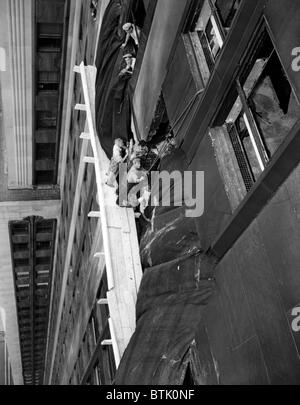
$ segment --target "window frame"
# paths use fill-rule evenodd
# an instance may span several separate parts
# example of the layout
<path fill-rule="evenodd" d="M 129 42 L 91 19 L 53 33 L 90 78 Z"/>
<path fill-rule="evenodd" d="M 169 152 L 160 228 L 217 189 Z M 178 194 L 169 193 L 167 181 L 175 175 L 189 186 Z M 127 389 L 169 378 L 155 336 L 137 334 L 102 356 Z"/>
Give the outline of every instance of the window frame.
<path fill-rule="evenodd" d="M 254 31 L 256 40 L 250 42 L 246 48 L 240 62 L 240 68 L 232 84 L 235 86 L 237 97 L 224 121 L 223 126 L 216 125 L 209 128 L 209 134 L 213 141 L 214 145 L 218 145 L 215 150 L 220 173 L 223 179 L 227 195 L 233 212 L 238 209 L 240 205 L 244 206 L 247 202 L 249 194 L 251 195 L 264 182 L 264 178 L 269 175 L 269 170 L 278 160 L 286 147 L 288 140 L 295 129 L 294 129 L 300 122 L 299 118 L 291 128 L 285 138 L 271 157 L 269 158 L 259 129 L 248 101 L 268 62 L 275 52 L 281 65 L 283 71 L 291 88 L 292 93 L 300 107 L 299 99 L 295 93 L 292 82 L 284 67 L 267 21 L 263 15 Z M 253 185 L 248 189 L 244 178 L 228 128 L 228 124 L 234 124 L 242 112 L 246 123 L 251 142 L 256 144 L 256 148 L 255 155 L 261 159 L 260 164 L 262 171 L 257 179 L 253 179 Z M 252 65 L 253 57 L 259 46 L 260 40 L 259 36 L 265 31 L 272 44 L 273 49 L 265 60 L 264 64 L 260 67 L 260 71 L 256 78 L 251 77 L 252 87 L 247 86 L 247 82 L 253 69 L 255 62 Z M 218 159 L 218 154 L 222 152 L 222 148 L 225 148 L 228 155 L 228 160 L 231 160 L 231 169 L 225 174 L 226 169 L 223 166 L 222 159 Z M 245 72 L 247 65 L 252 66 L 245 81 L 242 86 L 240 79 Z M 229 172 L 233 173 L 234 170 L 238 170 L 233 180 L 229 178 Z M 215 118 L 215 123 L 219 120 Z M 219 141 L 222 136 L 223 141 Z M 237 109 L 238 102 L 240 104 Z M 246 153 L 243 154 L 247 157 Z"/>
<path fill-rule="evenodd" d="M 186 50 L 193 77 L 198 89 L 205 88 L 208 83 L 222 52 L 229 32 L 233 26 L 240 9 L 242 2 L 240 4 L 232 20 L 230 28 L 223 27 L 218 9 L 212 0 L 204 0 L 200 9 L 195 13 L 199 15 L 193 21 L 188 23 L 189 28 L 185 27 L 182 37 Z M 207 37 L 206 30 L 209 23 L 210 22 L 214 31 L 219 48 L 215 56 L 213 53 Z M 201 18 L 204 20 L 204 24 L 198 23 Z"/>

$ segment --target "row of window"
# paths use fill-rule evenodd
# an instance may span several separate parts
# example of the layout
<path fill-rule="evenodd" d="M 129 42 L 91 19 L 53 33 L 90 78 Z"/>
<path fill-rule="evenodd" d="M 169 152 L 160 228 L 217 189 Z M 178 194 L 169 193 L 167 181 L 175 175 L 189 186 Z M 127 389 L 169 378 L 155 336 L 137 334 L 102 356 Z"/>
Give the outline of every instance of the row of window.
<path fill-rule="evenodd" d="M 56 139 L 57 135 L 56 131 L 59 117 L 58 104 L 59 100 L 58 96 L 60 84 L 64 24 L 55 22 L 51 23 L 42 22 L 44 23 L 37 22 L 36 27 L 36 69 L 35 73 L 36 77 L 36 104 L 35 109 L 36 113 L 35 122 L 35 127 L 37 131 L 49 130 L 48 137 L 45 135 L 42 141 L 37 135 L 34 154 L 36 162 L 34 173 L 34 184 L 41 185 L 54 184 L 56 181 Z"/>
<path fill-rule="evenodd" d="M 79 350 L 77 361 L 70 379 L 69 384 L 78 385 L 78 384 L 91 385 L 109 385 L 113 382 L 115 371 L 115 365 L 112 347 L 109 345 L 101 345 L 102 340 L 109 340 L 110 338 L 108 323 L 109 312 L 107 304 L 100 304 L 98 300 L 105 298 L 107 289 L 107 283 L 105 274 L 104 273 L 98 292 L 96 302 L 93 308 L 85 334 Z"/>
<path fill-rule="evenodd" d="M 37 52 L 41 54 L 43 58 L 43 54 L 56 53 L 60 54 L 62 52 L 63 38 L 63 24 L 51 23 L 37 23 Z M 42 70 L 37 72 L 37 87 L 38 91 L 44 91 L 51 92 L 59 90 L 60 74 L 60 70 L 50 70 L 44 71 Z"/>
<path fill-rule="evenodd" d="M 189 41 L 189 47 L 192 51 L 193 62 L 197 65 L 202 81 L 202 86 L 206 85 L 214 69 L 215 63 L 224 44 L 227 35 L 231 27 L 241 2 L 241 0 L 205 0 L 202 7 L 192 25 L 189 32 L 185 36 L 184 40 Z M 196 78 L 196 82 L 198 82 L 198 78 Z"/>
<path fill-rule="evenodd" d="M 57 356 L 57 381 L 59 381 L 59 374 L 64 366 L 65 356 L 67 350 L 66 348 L 72 338 L 72 332 L 76 326 L 77 318 L 76 314 L 80 312 L 81 298 L 81 286 L 85 284 L 88 273 L 89 257 L 93 241 L 93 237 L 97 223 L 97 218 L 87 218 L 87 212 L 98 209 L 98 205 L 94 197 L 90 200 L 89 195 L 95 195 L 93 189 L 94 182 L 91 182 L 91 176 L 87 176 L 83 185 L 87 187 L 87 192 L 81 194 L 81 197 L 76 228 L 75 230 L 72 253 L 69 265 L 70 269 L 68 277 L 66 294 L 65 297 L 61 324 L 62 332 L 60 333 L 61 339 L 59 346 L 61 349 Z M 64 230 L 68 229 L 70 218 L 72 216 L 67 213 L 73 208 L 69 197 L 74 191 L 74 180 L 70 174 L 70 180 L 66 179 L 65 186 L 63 210 L 62 215 L 63 221 L 61 225 Z M 68 233 L 63 231 L 63 238 L 68 238 Z M 61 256 L 64 256 L 64 249 L 62 245 Z M 86 214 L 81 216 L 81 211 Z M 61 265 L 64 261 L 63 258 Z"/>
<path fill-rule="evenodd" d="M 72 178 L 74 163 L 72 159 L 73 149 L 76 150 L 76 142 L 79 142 L 75 128 L 70 128 L 70 136 L 68 148 L 68 158 L 66 171 L 68 173 L 64 183 L 64 187 L 62 199 L 62 204 L 60 230 L 58 237 L 58 247 L 54 288 L 54 298 L 52 313 L 52 320 L 57 318 L 59 300 L 64 268 L 66 247 L 67 245 L 68 234 L 71 218 L 73 197 L 70 196 L 75 192 L 74 188 L 75 184 Z M 57 353 L 55 360 L 54 370 L 59 370 L 59 363 L 62 359 L 62 353 Z M 70 279 L 73 275 L 73 263 L 77 262 L 74 260 L 70 264 L 70 270 L 68 282 L 68 286 L 70 283 Z M 60 334 L 61 339 L 66 340 L 65 331 Z M 70 313 L 70 321 L 72 324 L 74 320 Z M 64 301 L 64 306 L 63 313 L 67 311 Z M 68 332 L 73 329 L 70 323 Z M 72 297 L 76 298 L 75 297 L 76 290 Z M 59 347 L 63 348 L 63 342 Z M 55 330 L 52 330 L 52 335 Z M 55 325 L 54 321 L 53 325 Z"/>
<path fill-rule="evenodd" d="M 59 297 L 59 292 L 61 284 L 65 258 L 65 248 L 67 243 L 69 226 L 71 220 L 77 173 L 79 160 L 79 147 L 80 141 L 79 137 L 80 131 L 79 126 L 83 123 L 77 119 L 79 112 L 73 109 L 72 116 L 70 123 L 68 147 L 66 163 L 66 177 L 64 183 L 64 187 L 62 199 L 61 226 L 60 224 L 58 260 L 57 265 L 59 269 L 55 282 L 55 296 Z M 77 229 L 74 236 L 74 244 L 70 261 L 70 270 L 67 285 L 67 289 L 71 294 L 73 298 L 71 308 L 73 313 L 69 313 L 69 308 L 66 308 L 66 299 L 64 302 L 64 308 L 63 313 L 67 315 L 70 322 L 68 330 L 62 333 L 62 340 L 67 342 L 70 331 L 72 332 L 75 320 L 76 308 L 76 302 L 79 303 L 76 292 L 79 284 L 76 280 L 79 270 L 82 274 L 81 264 L 77 260 Z M 50 125 L 55 125 L 54 117 L 46 111 L 42 111 L 37 114 L 38 125 L 48 129 Z M 77 79 L 78 75 L 75 75 L 74 87 L 73 91 L 74 103 L 80 102 L 81 92 L 80 88 L 82 84 Z M 53 75 L 53 72 L 39 72 L 43 76 L 43 80 L 54 81 L 58 79 L 58 76 Z M 59 367 L 58 363 L 63 364 L 64 357 L 62 353 L 57 353 L 55 367 L 57 371 L 57 376 L 58 382 Z M 58 308 L 55 304 L 54 319 Z M 84 186 L 88 177 L 86 172 L 84 181 Z M 79 207 L 79 215 L 80 217 L 81 207 Z M 86 171 L 88 170 L 88 165 L 86 165 Z M 86 231 L 90 233 L 90 228 Z M 82 205 L 82 196 L 80 205 Z M 64 346 L 61 343 L 61 348 Z"/>
<path fill-rule="evenodd" d="M 37 23 L 37 48 L 38 52 L 61 52 L 62 48 L 63 28 L 63 24 L 59 23 Z"/>
<path fill-rule="evenodd" d="M 232 99 L 232 107 L 224 121 L 224 131 L 228 132 L 239 168 L 247 191 L 249 191 L 267 167 L 272 158 L 293 127 L 300 117 L 300 108 L 269 35 L 264 24 L 253 47 L 253 52 L 248 59 L 233 85 L 230 92 Z"/>
<path fill-rule="evenodd" d="M 73 246 L 64 307 L 63 311 L 64 315 L 61 324 L 61 339 L 58 344 L 54 368 L 54 379 L 58 384 L 61 380 L 61 376 L 65 368 L 65 357 L 76 326 L 77 318 L 82 302 L 82 286 L 86 284 L 90 268 L 89 258 L 96 227 L 98 222 L 97 218 L 87 218 L 87 212 L 98 210 L 99 208 L 95 198 L 90 198 L 91 195 L 95 196 L 93 183 L 94 170 L 90 165 L 86 165 L 84 175 Z M 95 350 L 108 319 L 108 305 L 100 305 L 95 303 L 86 332 L 79 348 L 78 358 L 69 382 L 71 384 L 111 384 L 115 370 L 112 348 L 104 345 L 99 352 L 99 357 L 95 356 L 95 361 L 90 365 L 91 358 Z M 65 241 L 68 237 L 68 226 L 72 213 L 72 196 L 74 195 L 79 161 L 81 141 L 78 134 L 84 129 L 85 115 L 74 109 L 70 125 L 70 135 L 67 158 L 62 217 L 63 219 L 61 236 Z M 86 60 L 94 47 L 97 31 L 89 32 L 87 36 L 83 30 L 90 28 L 90 10 L 83 3 L 82 7 L 79 37 L 79 47 L 76 60 L 79 65 L 82 60 Z M 80 76 L 75 74 L 73 94 L 74 105 L 82 102 L 82 88 Z M 48 88 L 42 89 L 48 92 L 50 83 L 55 83 L 59 79 L 40 71 L 39 83 L 48 83 Z M 102 283 L 105 282 L 105 275 L 98 293 L 97 299 L 104 297 L 108 287 Z M 109 332 L 107 328 L 101 339 L 110 339 Z M 64 254 L 65 250 L 62 246 L 61 259 L 61 267 L 65 260 Z"/>
<path fill-rule="evenodd" d="M 288 134 L 300 117 L 300 108 L 270 36 L 264 20 L 248 52 L 248 56 L 243 60 L 241 69 L 227 96 L 226 104 L 217 118 L 212 127 L 221 127 L 225 138 L 229 139 L 239 168 L 246 192 L 250 190 L 268 165 L 270 161 Z M 198 71 L 199 76 L 196 80 L 202 87 L 206 86 L 214 70 L 214 66 L 225 43 L 227 34 L 232 26 L 236 15 L 241 4 L 241 0 L 205 0 L 197 18 L 194 22 L 189 33 L 184 35 L 184 44 L 194 51 L 187 54 L 194 59 L 192 63 L 198 67 L 193 70 L 193 74 Z M 224 150 L 220 150 L 221 155 Z"/>

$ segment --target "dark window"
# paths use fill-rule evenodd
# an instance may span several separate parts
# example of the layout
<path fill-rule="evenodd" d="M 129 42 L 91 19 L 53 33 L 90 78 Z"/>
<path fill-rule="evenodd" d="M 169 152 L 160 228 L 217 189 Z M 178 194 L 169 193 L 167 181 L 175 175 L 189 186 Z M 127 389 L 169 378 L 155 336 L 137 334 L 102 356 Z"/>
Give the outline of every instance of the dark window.
<path fill-rule="evenodd" d="M 245 186 L 248 192 L 265 169 L 278 149 L 300 117 L 300 108 L 266 28 L 262 27 L 259 35 L 250 48 L 249 55 L 243 63 L 241 71 L 230 92 L 232 98 L 232 102 L 227 112 L 221 111 L 226 116 L 225 123 Z"/>
<path fill-rule="evenodd" d="M 61 23 L 39 23 L 37 24 L 38 36 L 41 37 L 61 37 L 63 34 L 63 24 Z"/>
<path fill-rule="evenodd" d="M 36 171 L 36 184 L 40 185 L 44 185 L 53 184 L 53 171 Z"/>
<path fill-rule="evenodd" d="M 57 92 L 59 89 L 59 83 L 47 83 L 39 82 L 38 85 L 38 91 L 51 92 Z"/>
<path fill-rule="evenodd" d="M 57 124 L 57 119 L 55 114 L 51 111 L 37 111 L 37 129 L 42 128 L 55 128 Z"/>
<path fill-rule="evenodd" d="M 242 0 L 204 0 L 202 7 L 195 15 L 191 24 L 190 32 L 185 35 L 184 41 L 187 48 L 187 55 L 193 65 L 196 64 L 205 85 L 206 84 L 210 75 L 214 68 L 215 63 L 222 47 L 223 47 L 226 36 L 232 25 L 233 21 Z"/>
<path fill-rule="evenodd" d="M 294 95 L 290 84 L 286 76 L 276 51 L 266 30 L 259 36 L 258 46 L 237 81 L 236 85 L 238 96 L 226 121 L 237 133 L 254 182 L 258 178 L 293 126 L 300 117 L 299 106 Z M 245 170 L 241 169 L 245 179 Z M 241 165 L 241 159 L 238 160 Z"/>
<path fill-rule="evenodd" d="M 213 26 L 212 21 L 212 19 L 209 19 L 209 20 L 204 31 L 202 31 L 201 36 L 202 40 L 201 43 L 205 52 L 206 48 L 208 50 L 207 57 L 208 61 L 209 59 L 213 62 L 215 61 L 218 54 L 221 48 L 222 44 L 222 40 L 218 40 L 217 33 L 217 28 Z"/>
<path fill-rule="evenodd" d="M 217 9 L 218 15 L 219 18 L 223 27 L 226 31 L 229 30 L 232 25 L 235 16 L 238 10 L 241 0 L 216 0 L 215 5 Z"/>
<path fill-rule="evenodd" d="M 41 83 L 59 83 L 60 79 L 60 72 L 58 71 L 39 71 L 38 74 L 38 82 Z"/>
<path fill-rule="evenodd" d="M 62 38 L 44 37 L 40 37 L 37 41 L 38 51 L 43 52 L 59 52 L 61 51 L 62 43 Z"/>
<path fill-rule="evenodd" d="M 36 160 L 45 159 L 55 159 L 55 144 L 51 143 L 36 143 Z"/>
<path fill-rule="evenodd" d="M 49 264 L 50 260 L 51 260 L 51 256 L 46 256 L 48 257 L 37 257 L 35 258 L 36 262 L 36 265 Z"/>
<path fill-rule="evenodd" d="M 266 150 L 268 158 L 272 157 L 300 116 L 299 105 L 294 95 L 290 84 L 286 76 L 276 52 L 274 51 L 266 64 L 265 68 L 249 97 L 248 102 L 261 135 L 263 144 Z"/>
<path fill-rule="evenodd" d="M 29 264 L 29 260 L 26 258 L 22 259 L 15 259 L 14 261 L 15 267 L 21 266 L 25 266 Z"/>
<path fill-rule="evenodd" d="M 62 47 L 63 28 L 63 24 L 49 23 L 38 23 L 37 28 L 37 45 L 38 51 L 47 52 L 60 52 Z"/>
<path fill-rule="evenodd" d="M 204 52 L 206 61 L 211 71 L 212 70 L 214 63 L 219 52 L 224 42 L 224 31 L 217 13 L 217 9 L 216 9 L 211 1 L 205 0 L 195 27 L 195 31 L 198 33 L 203 51 Z"/>

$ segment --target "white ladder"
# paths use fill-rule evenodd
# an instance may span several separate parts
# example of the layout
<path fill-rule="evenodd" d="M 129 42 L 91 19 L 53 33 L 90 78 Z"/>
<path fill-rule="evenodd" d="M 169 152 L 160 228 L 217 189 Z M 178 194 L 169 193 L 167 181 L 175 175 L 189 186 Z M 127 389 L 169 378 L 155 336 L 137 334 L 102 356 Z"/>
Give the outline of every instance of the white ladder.
<path fill-rule="evenodd" d="M 92 66 L 84 66 L 83 61 L 79 66 L 75 66 L 73 70 L 81 76 L 84 99 L 84 104 L 76 104 L 75 109 L 86 112 L 86 118 L 85 131 L 80 136 L 83 142 L 90 142 L 94 156 L 87 156 L 83 158 L 84 164 L 93 164 L 95 170 L 99 211 L 93 211 L 89 213 L 89 217 L 97 217 L 101 223 L 103 248 L 93 256 L 99 259 L 99 266 L 101 258 L 105 260 L 108 287 L 107 300 L 110 315 L 109 324 L 111 339 L 102 341 L 102 345 L 112 344 L 116 368 L 135 329 L 135 307 L 138 290 L 142 276 L 138 241 L 134 213 L 132 208 L 121 208 L 115 203 L 116 197 L 114 190 L 105 184 L 106 176 L 109 165 L 109 160 L 101 146 L 96 132 L 95 121 L 95 88 L 96 68 Z"/>

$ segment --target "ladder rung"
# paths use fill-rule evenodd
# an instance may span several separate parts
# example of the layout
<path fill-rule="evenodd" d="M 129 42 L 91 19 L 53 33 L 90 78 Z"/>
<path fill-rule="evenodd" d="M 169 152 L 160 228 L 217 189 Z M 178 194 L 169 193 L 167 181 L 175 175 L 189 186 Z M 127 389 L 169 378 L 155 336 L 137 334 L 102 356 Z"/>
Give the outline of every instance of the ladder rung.
<path fill-rule="evenodd" d="M 93 217 L 93 218 L 97 217 L 99 218 L 101 216 L 100 211 L 91 211 L 88 213 L 88 217 Z"/>
<path fill-rule="evenodd" d="M 108 304 L 108 300 L 106 298 L 102 298 L 98 300 L 97 303 L 97 304 L 102 305 L 107 305 Z"/>
<path fill-rule="evenodd" d="M 112 345 L 112 340 L 110 339 L 105 339 L 107 340 L 103 340 L 101 343 L 102 346 L 108 345 Z"/>
<path fill-rule="evenodd" d="M 80 73 L 81 71 L 80 70 L 80 66 L 76 65 L 75 65 L 73 69 L 74 72 L 76 73 Z"/>
<path fill-rule="evenodd" d="M 83 162 L 86 163 L 90 163 L 95 164 L 95 160 L 94 157 L 85 156 L 83 159 Z"/>
<path fill-rule="evenodd" d="M 80 136 L 81 139 L 90 140 L 90 134 L 85 132 L 82 132 Z"/>
<path fill-rule="evenodd" d="M 94 254 L 94 258 L 99 258 L 103 256 L 104 256 L 104 252 L 97 252 Z"/>
<path fill-rule="evenodd" d="M 86 110 L 86 105 L 84 104 L 76 104 L 75 106 L 75 110 L 87 111 Z"/>

